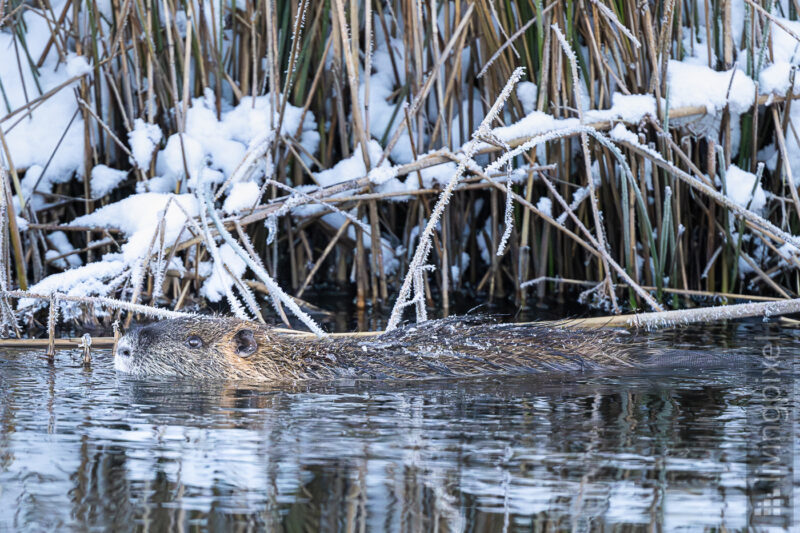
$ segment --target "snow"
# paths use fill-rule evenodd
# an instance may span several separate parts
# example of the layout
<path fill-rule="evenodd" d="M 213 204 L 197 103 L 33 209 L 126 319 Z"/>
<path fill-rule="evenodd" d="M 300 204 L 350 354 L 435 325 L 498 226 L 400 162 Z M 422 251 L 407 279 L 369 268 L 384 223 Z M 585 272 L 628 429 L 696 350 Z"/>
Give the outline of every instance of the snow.
<path fill-rule="evenodd" d="M 340 183 L 348 180 L 366 176 L 367 172 L 364 162 L 361 145 L 359 143 L 349 158 L 343 159 L 331 168 L 317 173 L 315 173 L 315 179 L 322 187 L 326 187 Z M 367 154 L 372 165 L 376 166 L 383 152 L 383 150 L 378 142 L 374 140 L 368 141 Z M 389 166 L 388 162 L 384 161 L 380 168 Z"/>
<path fill-rule="evenodd" d="M 404 106 L 403 102 L 392 101 L 397 97 L 393 95 L 397 87 L 388 46 L 384 38 L 373 51 L 372 62 L 373 73 L 369 76 L 369 134 L 377 139 L 382 139 L 386 134 L 387 142 L 399 127 L 403 131 L 390 154 L 391 158 L 398 163 L 407 163 L 413 161 L 413 155 L 410 139 L 404 123 L 404 113 L 402 107 L 398 110 L 398 106 Z M 396 61 L 402 63 L 402 59 L 405 55 L 403 42 L 399 39 L 391 38 L 392 53 Z M 362 117 L 366 117 L 364 106 L 366 98 L 366 76 L 360 76 L 360 84 L 358 92 L 358 97 L 361 108 Z M 400 69 L 400 84 L 405 84 L 404 71 Z"/>
<path fill-rule="evenodd" d="M 227 181 L 243 160 L 250 145 L 260 143 L 270 136 L 271 124 L 278 121 L 278 114 L 272 114 L 271 96 L 243 97 L 236 107 L 224 105 L 218 119 L 216 108 L 216 97 L 212 90 L 206 89 L 204 96 L 192 99 L 186 114 L 186 131 L 182 134 L 173 134 L 167 140 L 165 147 L 156 154 L 155 176 L 139 186 L 138 192 L 175 192 L 180 182 L 182 192 L 197 188 L 199 176 L 218 184 Z M 300 108 L 287 104 L 284 110 L 280 133 L 293 137 L 300 130 L 299 143 L 311 154 L 316 153 L 320 139 L 313 113 L 306 113 L 304 117 Z M 147 125 L 138 120 L 128 139 L 137 164 L 143 169 L 149 166 L 151 156 L 161 137 L 161 133 L 157 126 Z M 261 179 L 268 170 L 263 165 L 252 179 Z M 303 156 L 306 163 L 310 163 L 307 157 Z"/>
<path fill-rule="evenodd" d="M 38 165 L 32 165 L 26 172 L 20 183 L 22 194 L 27 205 L 29 201 L 31 206 L 35 211 L 47 205 L 42 195 L 34 194 L 34 186 L 37 192 L 44 193 L 51 193 L 53 186 L 51 180 L 45 178 L 39 179 L 42 175 L 43 167 Z M 19 198 L 14 195 L 14 207 L 17 214 L 20 214 L 20 205 Z M 38 186 L 35 184 L 39 182 Z"/>
<path fill-rule="evenodd" d="M 773 61 L 776 63 L 784 62 L 796 64 L 800 58 L 800 43 L 792 36 L 776 24 L 770 24 L 771 30 L 771 48 Z M 781 24 L 797 35 L 800 35 L 800 21 L 792 21 L 785 18 L 777 17 Z"/>
<path fill-rule="evenodd" d="M 108 281 L 122 273 L 126 265 L 120 261 L 97 261 L 83 266 L 48 276 L 30 288 L 30 292 L 34 294 L 49 294 L 56 292 L 73 296 L 86 296 L 90 295 L 107 296 L 114 288 Z M 47 304 L 41 300 L 29 299 L 19 299 L 18 309 L 33 311 Z M 67 309 L 62 305 L 63 316 L 68 319 L 70 315 Z"/>
<path fill-rule="evenodd" d="M 630 123 L 637 123 L 647 115 L 656 116 L 656 106 L 655 99 L 652 95 L 646 94 L 625 95 L 620 93 L 614 93 L 612 96 L 612 107 L 607 110 L 593 110 L 587 111 L 584 115 L 586 122 L 595 122 L 619 120 Z"/>
<path fill-rule="evenodd" d="M 234 183 L 228 195 L 223 204 L 223 211 L 229 214 L 254 207 L 257 203 L 260 196 L 259 194 L 260 188 L 258 184 L 249 180 L 248 182 L 242 182 Z"/>
<path fill-rule="evenodd" d="M 188 174 L 189 183 L 196 184 L 199 171 L 205 166 L 205 155 L 202 145 L 194 138 L 186 134 L 173 134 L 169 138 L 164 149 L 158 153 L 156 171 L 159 175 L 174 181 L 175 185 Z"/>
<path fill-rule="evenodd" d="M 517 139 L 536 135 L 558 129 L 578 126 L 580 123 L 578 119 L 557 119 L 550 115 L 539 111 L 533 111 L 519 121 L 511 125 L 502 127 L 494 128 L 491 132 L 498 138 L 507 142 Z"/>
<path fill-rule="evenodd" d="M 756 175 L 741 169 L 735 165 L 731 165 L 725 174 L 726 196 L 741 206 L 746 207 L 750 204 L 750 210 L 757 212 L 761 212 L 766 204 L 766 196 L 761 183 L 756 184 Z M 753 194 L 754 185 L 755 189 Z"/>
<path fill-rule="evenodd" d="M 521 104 L 525 113 L 529 114 L 536 110 L 538 91 L 537 86 L 535 83 L 528 81 L 523 81 L 518 83 L 516 90 L 517 97 Z"/>
<path fill-rule="evenodd" d="M 755 84 L 745 73 L 738 69 L 724 72 L 718 72 L 711 69 L 706 66 L 669 60 L 667 78 L 669 90 L 669 99 L 670 109 L 694 106 L 704 106 L 709 114 L 719 113 L 728 103 L 733 113 L 741 113 L 746 111 L 752 106 L 755 96 Z"/>
<path fill-rule="evenodd" d="M 212 302 L 218 302 L 223 298 L 234 283 L 233 277 L 222 266 L 214 262 L 212 273 L 206 280 L 201 288 L 200 294 Z M 231 246 L 226 243 L 219 247 L 219 256 L 222 262 L 237 278 L 241 278 L 246 269 L 246 263 L 236 252 Z"/>
<path fill-rule="evenodd" d="M 127 176 L 128 172 L 121 170 L 117 170 L 101 164 L 94 167 L 91 172 L 91 180 L 90 184 L 92 197 L 96 199 L 105 196 L 114 190 Z"/>
<path fill-rule="evenodd" d="M 800 144 L 798 144 L 798 136 L 793 133 L 793 127 L 800 135 L 800 105 L 796 102 L 791 105 L 789 116 L 790 120 L 790 125 L 786 132 L 785 141 L 786 145 L 787 161 L 792 171 L 792 175 L 795 186 L 800 186 Z M 774 150 L 767 162 L 769 167 L 774 171 L 778 161 L 779 151 Z"/>
<path fill-rule="evenodd" d="M 163 226 L 164 246 L 170 246 L 178 237 L 186 221 L 185 211 L 191 218 L 198 215 L 197 198 L 188 194 L 181 195 L 150 193 L 132 195 L 122 200 L 100 208 L 92 213 L 77 218 L 69 224 L 97 228 L 119 228 L 129 240 L 121 246 L 121 252 L 105 254 L 100 260 L 47 277 L 29 289 L 32 293 L 47 294 L 56 291 L 75 296 L 107 296 L 118 286 L 111 279 L 131 271 L 131 267 L 141 263 L 148 255 L 151 243 L 158 247 L 157 231 L 163 214 Z M 19 308 L 35 310 L 44 305 L 40 300 L 20 300 Z M 53 245 L 68 252 L 71 248 L 65 237 L 56 236 Z M 60 306 L 66 318 L 70 318 L 75 306 L 65 302 Z M 69 264 L 74 264 L 75 258 Z"/>
<path fill-rule="evenodd" d="M 63 183 L 70 180 L 74 174 L 82 175 L 84 156 L 84 126 L 73 89 L 80 81 L 76 80 L 34 107 L 28 116 L 21 113 L 13 120 L 2 124 L 14 166 L 20 171 L 36 165 L 47 168 L 43 183 Z M 32 8 L 19 12 L 22 20 L 17 26 L 24 34 L 28 57 L 22 47 L 14 45 L 15 33 L 7 31 L 0 32 L 0 76 L 3 84 L 2 105 L 4 114 L 9 110 L 17 110 L 48 91 L 75 77 L 90 72 L 91 68 L 84 58 L 70 52 L 64 58 L 66 65 L 60 64 L 57 47 L 51 47 L 35 79 L 31 69 L 30 58 L 40 58 L 50 36 L 46 20 Z M 0 160 L 7 165 L 3 156 Z"/>
<path fill-rule="evenodd" d="M 789 62 L 779 61 L 763 69 L 759 75 L 759 89 L 762 94 L 774 94 L 784 96 L 789 91 L 792 66 Z M 795 77 L 793 92 L 796 93 L 800 91 L 800 72 Z"/>
<path fill-rule="evenodd" d="M 368 176 L 372 184 L 379 186 L 383 185 L 390 181 L 392 178 L 396 178 L 398 174 L 397 168 L 392 166 L 382 165 L 383 166 L 371 170 Z"/>
<path fill-rule="evenodd" d="M 62 231 L 56 231 L 48 234 L 47 239 L 54 249 L 46 251 L 45 258 L 50 259 L 65 254 L 74 250 L 68 239 L 66 234 Z M 63 258 L 56 259 L 52 264 L 57 267 L 63 269 L 81 266 L 82 262 L 78 254 L 73 254 Z"/>
<path fill-rule="evenodd" d="M 167 208 L 164 218 L 164 239 L 168 247 L 176 239 L 186 219 L 184 211 L 193 217 L 198 215 L 198 206 L 196 198 L 189 194 L 178 195 L 159 193 L 145 193 L 132 195 L 124 199 L 101 208 L 92 213 L 74 219 L 69 225 L 87 226 L 97 228 L 119 228 L 128 238 L 128 242 L 122 245 L 122 261 L 126 264 L 131 264 L 145 256 L 155 233 L 163 211 Z"/>
<path fill-rule="evenodd" d="M 145 123 L 142 119 L 138 118 L 134 121 L 134 129 L 128 135 L 129 146 L 133 157 L 131 163 L 144 170 L 148 170 L 152 159 L 153 153 L 160 142 L 163 136 L 162 132 L 158 125 Z"/>
<path fill-rule="evenodd" d="M 457 165 L 452 161 L 441 164 L 425 168 L 419 171 L 422 183 L 422 187 L 428 189 L 432 188 L 438 185 L 443 186 L 447 184 L 457 170 Z M 419 189 L 419 179 L 415 171 L 407 176 L 405 183 L 407 190 L 415 190 Z"/>
<path fill-rule="evenodd" d="M 610 132 L 610 136 L 613 140 L 620 141 L 626 141 L 632 143 L 638 143 L 638 139 L 636 135 L 625 127 L 624 125 L 620 123 L 615 126 Z"/>

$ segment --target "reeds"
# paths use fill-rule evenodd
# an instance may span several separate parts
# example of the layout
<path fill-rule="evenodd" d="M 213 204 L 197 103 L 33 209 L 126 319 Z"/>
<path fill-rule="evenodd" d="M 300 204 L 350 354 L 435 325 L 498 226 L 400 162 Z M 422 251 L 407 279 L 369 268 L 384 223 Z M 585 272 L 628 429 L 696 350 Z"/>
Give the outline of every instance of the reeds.
<path fill-rule="evenodd" d="M 114 0 L 108 13 L 89 2 L 29 3 L 11 0 L 0 3 L 0 30 L 14 36 L 14 48 L 0 52 L 37 75 L 47 55 L 83 54 L 92 68 L 51 89 L 25 85 L 26 104 L 12 107 L 1 96 L 17 79 L 0 79 L 0 215 L 1 293 L 33 285 L 60 269 L 58 261 L 75 254 L 89 264 L 125 242 L 115 228 L 69 226 L 72 219 L 128 196 L 158 174 L 154 159 L 143 167 L 133 163 L 129 137 L 137 119 L 159 126 L 165 139 L 184 131 L 192 100 L 206 94 L 217 116 L 246 97 L 267 95 L 274 111 L 236 170 L 206 196 L 198 193 L 199 217 L 188 216 L 177 238 L 167 243 L 163 219 L 155 221 L 150 250 L 107 294 L 133 305 L 142 302 L 174 309 L 203 307 L 201 265 L 211 260 L 235 281 L 226 294 L 230 309 L 243 317 L 261 317 L 254 289 L 270 299 L 279 318 L 287 307 L 313 331 L 323 333 L 303 309 L 308 288 L 326 281 L 352 288 L 359 306 L 396 303 L 388 329 L 398 325 L 404 307 L 414 305 L 418 319 L 425 319 L 431 306 L 448 306 L 452 292 L 466 290 L 524 305 L 531 295 L 565 291 L 561 278 L 590 283 L 584 299 L 612 311 L 691 306 L 699 293 L 727 300 L 730 294 L 794 297 L 800 293 L 800 207 L 786 142 L 799 136 L 791 117 L 792 98 L 754 94 L 753 107 L 740 115 L 721 109 L 719 126 L 698 133 L 690 118 L 704 116 L 704 106 L 670 107 L 667 61 L 693 54 L 706 57 L 714 70 L 730 69 L 737 49 L 746 54 L 747 74 L 755 78 L 769 61 L 774 24 L 793 35 L 784 21 L 797 13 L 774 13 L 772 3 L 747 0 L 745 30 L 740 42 L 733 42 L 731 16 L 720 2 L 525 0 L 254 1 L 197 3 L 190 0 Z M 29 168 L 18 168 L 4 139 L 59 91 L 74 91 L 85 147 L 81 168 L 46 191 L 24 191 L 21 182 Z M 732 201 L 716 183 L 731 163 L 755 173 L 761 152 L 774 144 L 780 161 L 765 166 L 758 178 L 769 199 L 761 212 Z M 651 94 L 661 101 L 655 115 L 627 127 L 628 135 L 606 135 L 615 122 L 591 123 L 584 110 L 610 109 L 613 94 Z M 520 121 L 531 106 L 557 119 L 578 118 L 581 126 L 502 140 L 491 129 Z M 226 217 L 220 211 L 228 186 L 261 172 L 267 174 L 250 208 Z M 364 174 L 314 191 L 318 172 L 352 156 L 360 145 Z M 90 196 L 90 170 L 100 164 L 131 171 L 127 180 L 103 197 Z M 284 131 L 288 113 L 292 108 L 315 119 L 319 145 L 312 154 L 302 144 L 303 117 L 296 131 Z M 25 13 L 45 19 L 51 32 L 45 52 L 31 53 L 26 40 Z M 259 281 L 227 271 L 216 249 L 222 242 L 232 247 Z M 458 169 L 446 185 L 423 186 L 423 170 L 454 163 Z M 522 69 L 537 88 L 536 100 L 523 102 L 508 84 Z M 19 327 L 6 297 L 0 295 L 0 315 L 6 336 Z M 57 253 L 48 232 L 66 231 L 73 249 Z M 420 186 L 381 193 L 381 183 L 398 177 Z M 175 190 L 190 180 L 188 148 L 180 136 L 185 172 Z M 390 91 L 379 101 L 371 99 L 386 87 L 377 84 L 376 72 L 386 73 Z M 365 148 L 371 140 L 380 144 L 382 155 L 373 161 Z M 334 226 L 322 215 L 339 212 L 345 221 Z M 303 216 L 299 206 L 328 205 Z M 81 319 L 94 320 L 92 306 L 86 306 Z M 15 194 L 22 227 L 10 205 Z M 514 179 L 510 169 L 524 169 L 523 179 Z M 734 152 L 734 132 L 742 139 Z"/>

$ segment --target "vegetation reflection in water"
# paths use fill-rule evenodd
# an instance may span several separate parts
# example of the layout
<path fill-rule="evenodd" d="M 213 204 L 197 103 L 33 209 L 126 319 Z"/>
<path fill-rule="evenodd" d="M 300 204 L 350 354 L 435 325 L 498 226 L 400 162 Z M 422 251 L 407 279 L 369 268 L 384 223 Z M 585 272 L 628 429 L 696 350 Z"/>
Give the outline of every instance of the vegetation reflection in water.
<path fill-rule="evenodd" d="M 276 389 L 226 384 L 131 380 L 114 374 L 108 353 L 97 353 L 91 370 L 82 369 L 79 353 L 63 352 L 52 369 L 35 354 L 11 351 L 0 354 L 0 530 L 47 528 L 138 530 L 251 528 L 284 531 L 350 530 L 395 531 L 639 530 L 680 528 L 744 530 L 751 525 L 756 491 L 747 481 L 755 461 L 753 440 L 760 430 L 752 415 L 763 401 L 757 373 L 740 369 L 624 375 L 443 381 L 416 383 L 343 383 Z M 759 354 L 765 341 L 782 347 L 785 357 L 797 352 L 793 333 L 757 322 L 726 328 L 685 330 L 679 334 L 661 334 L 656 343 Z M 790 378 L 783 383 L 793 392 L 794 372 L 784 369 Z"/>

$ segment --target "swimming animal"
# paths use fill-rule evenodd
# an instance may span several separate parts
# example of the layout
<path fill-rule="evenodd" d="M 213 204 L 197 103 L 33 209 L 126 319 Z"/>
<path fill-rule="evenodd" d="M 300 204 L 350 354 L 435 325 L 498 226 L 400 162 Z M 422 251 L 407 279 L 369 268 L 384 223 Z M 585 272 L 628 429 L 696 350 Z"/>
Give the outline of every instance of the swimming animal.
<path fill-rule="evenodd" d="M 540 324 L 498 324 L 481 317 L 454 317 L 409 325 L 381 335 L 366 337 L 299 338 L 281 333 L 268 326 L 231 317 L 197 316 L 164 320 L 133 328 L 118 340 L 115 349 L 115 369 L 136 376 L 180 376 L 203 379 L 212 378 L 257 380 L 275 383 L 343 378 L 370 379 L 414 379 L 522 374 L 571 373 L 666 366 L 671 362 L 679 366 L 694 366 L 697 355 L 675 357 L 677 350 L 652 354 L 646 343 L 625 332 L 615 331 L 569 329 Z"/>

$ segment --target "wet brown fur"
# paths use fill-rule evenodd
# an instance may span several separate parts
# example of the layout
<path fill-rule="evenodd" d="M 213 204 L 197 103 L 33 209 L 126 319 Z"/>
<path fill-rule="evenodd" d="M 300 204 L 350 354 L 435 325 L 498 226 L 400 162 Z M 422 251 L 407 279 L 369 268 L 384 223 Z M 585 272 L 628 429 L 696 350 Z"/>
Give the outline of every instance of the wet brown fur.
<path fill-rule="evenodd" d="M 136 375 L 178 375 L 191 377 L 259 380 L 277 383 L 302 380 L 347 378 L 386 379 L 415 379 L 458 376 L 480 376 L 531 373 L 576 372 L 636 366 L 634 352 L 612 332 L 591 332 L 526 324 L 496 324 L 481 318 L 458 317 L 409 326 L 376 337 L 303 340 L 281 334 L 266 326 L 227 317 L 195 317 L 161 321 L 131 330 L 121 339 L 119 345 L 131 351 L 130 357 L 121 357 L 117 352 L 117 369 Z M 186 340 L 197 335 L 202 341 L 202 346 L 191 348 Z"/>

